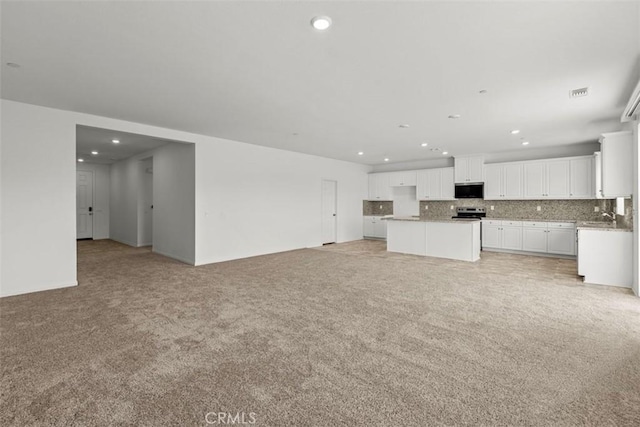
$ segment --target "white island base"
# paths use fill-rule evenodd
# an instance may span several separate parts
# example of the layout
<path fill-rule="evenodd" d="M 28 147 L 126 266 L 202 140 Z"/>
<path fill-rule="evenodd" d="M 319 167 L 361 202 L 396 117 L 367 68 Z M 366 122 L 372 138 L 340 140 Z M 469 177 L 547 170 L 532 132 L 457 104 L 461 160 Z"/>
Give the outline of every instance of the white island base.
<path fill-rule="evenodd" d="M 387 226 L 387 251 L 417 255 L 443 258 L 473 262 L 480 259 L 480 221 L 433 220 L 405 219 L 389 218 Z"/>

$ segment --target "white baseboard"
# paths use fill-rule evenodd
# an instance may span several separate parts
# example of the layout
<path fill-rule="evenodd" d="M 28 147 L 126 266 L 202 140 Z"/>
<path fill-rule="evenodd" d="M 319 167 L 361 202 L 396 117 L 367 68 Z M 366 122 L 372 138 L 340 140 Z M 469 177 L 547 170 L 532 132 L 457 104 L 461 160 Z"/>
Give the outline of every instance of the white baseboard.
<path fill-rule="evenodd" d="M 138 247 L 137 241 L 136 243 L 127 241 L 112 237 L 110 237 L 110 240 L 112 240 L 126 245 L 134 247 Z"/>
<path fill-rule="evenodd" d="M 195 265 L 194 261 L 185 258 L 180 256 L 178 256 L 158 250 L 154 248 L 152 248 L 152 252 L 163 256 L 177 260 L 190 265 Z"/>
<path fill-rule="evenodd" d="M 21 295 L 48 291 L 67 288 L 72 287 L 78 286 L 78 282 L 74 281 L 73 283 L 69 284 L 55 285 L 54 287 L 50 287 L 43 289 L 33 290 L 19 291 L 11 293 L 5 294 L 1 293 L 0 289 L 0 298 L 2 298 Z"/>

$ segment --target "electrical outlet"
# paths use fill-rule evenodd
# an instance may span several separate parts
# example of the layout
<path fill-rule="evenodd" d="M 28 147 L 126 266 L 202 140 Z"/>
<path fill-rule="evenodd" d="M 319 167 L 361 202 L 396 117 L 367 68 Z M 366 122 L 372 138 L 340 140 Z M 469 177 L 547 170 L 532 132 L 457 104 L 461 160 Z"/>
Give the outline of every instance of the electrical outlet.
<path fill-rule="evenodd" d="M 379 209 L 382 210 L 383 209 L 383 205 L 379 205 Z"/>
<path fill-rule="evenodd" d="M 494 205 L 490 206 L 490 210 L 493 211 L 494 210 L 494 206 L 492 206 Z"/>
<path fill-rule="evenodd" d="M 450 208 L 452 211 L 454 209 L 454 205 L 451 205 Z"/>
<path fill-rule="evenodd" d="M 537 206 L 536 210 L 539 211 L 541 211 L 541 206 Z"/>
<path fill-rule="evenodd" d="M 425 205 L 425 210 L 428 210 L 428 205 Z"/>
<path fill-rule="evenodd" d="M 594 212 L 599 212 L 600 210 L 601 209 L 597 206 L 594 207 Z"/>

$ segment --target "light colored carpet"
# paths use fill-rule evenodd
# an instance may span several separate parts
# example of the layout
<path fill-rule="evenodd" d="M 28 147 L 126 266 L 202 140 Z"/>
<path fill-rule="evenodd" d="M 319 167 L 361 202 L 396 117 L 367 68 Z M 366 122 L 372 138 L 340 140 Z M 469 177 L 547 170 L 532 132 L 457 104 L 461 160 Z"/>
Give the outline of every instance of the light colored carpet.
<path fill-rule="evenodd" d="M 575 261 L 483 252 L 481 261 L 475 264 L 385 253 L 384 243 L 365 241 L 283 253 L 194 268 L 154 254 L 109 241 L 79 242 L 79 287 L 0 299 L 2 376 L 0 425 L 67 425 L 204 425 L 207 412 L 255 413 L 256 426 L 302 426 L 559 425 L 640 425 L 640 300 L 626 292 L 583 286 L 576 276 Z"/>

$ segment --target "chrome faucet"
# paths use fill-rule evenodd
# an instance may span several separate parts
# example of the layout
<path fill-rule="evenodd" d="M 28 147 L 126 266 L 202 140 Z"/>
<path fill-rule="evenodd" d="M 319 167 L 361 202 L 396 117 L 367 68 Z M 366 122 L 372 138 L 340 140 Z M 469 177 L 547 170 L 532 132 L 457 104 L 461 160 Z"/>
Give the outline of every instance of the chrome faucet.
<path fill-rule="evenodd" d="M 613 212 L 610 213 L 604 212 L 602 214 L 603 217 L 609 218 L 611 219 L 613 224 L 615 225 L 616 223 L 616 214 Z"/>

